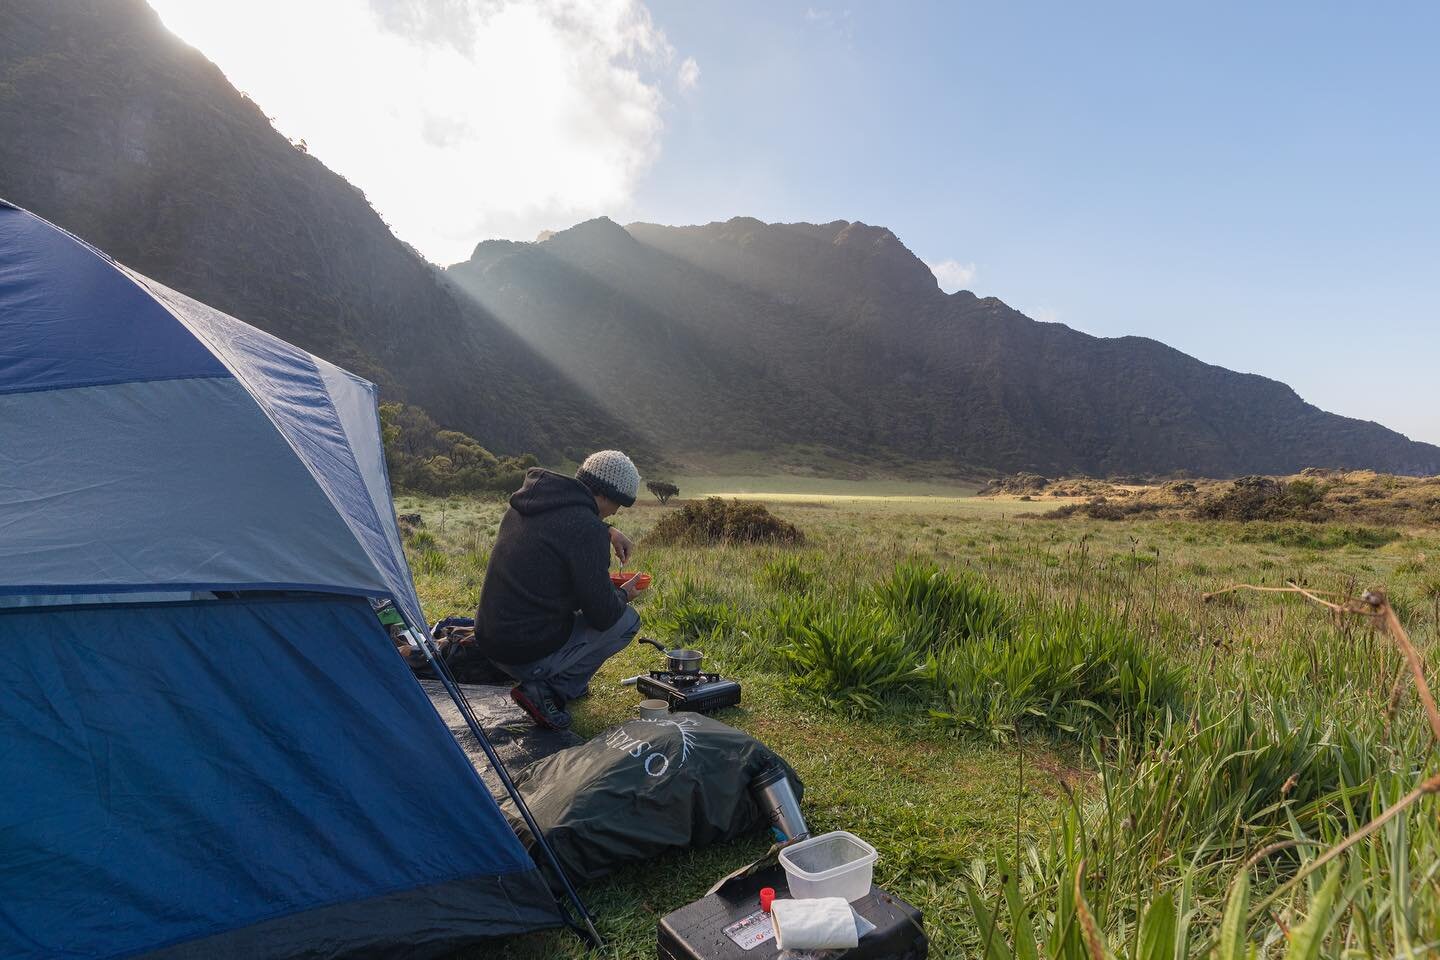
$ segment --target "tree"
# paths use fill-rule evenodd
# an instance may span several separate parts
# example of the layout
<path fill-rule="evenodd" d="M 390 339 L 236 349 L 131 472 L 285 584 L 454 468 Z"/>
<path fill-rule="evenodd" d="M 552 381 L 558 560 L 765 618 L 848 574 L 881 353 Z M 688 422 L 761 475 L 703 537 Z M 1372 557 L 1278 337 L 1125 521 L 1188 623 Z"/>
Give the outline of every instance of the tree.
<path fill-rule="evenodd" d="M 678 486 L 672 483 L 664 481 L 649 481 L 646 485 L 648 490 L 659 500 L 661 504 L 665 504 L 671 496 L 677 496 L 680 492 Z"/>

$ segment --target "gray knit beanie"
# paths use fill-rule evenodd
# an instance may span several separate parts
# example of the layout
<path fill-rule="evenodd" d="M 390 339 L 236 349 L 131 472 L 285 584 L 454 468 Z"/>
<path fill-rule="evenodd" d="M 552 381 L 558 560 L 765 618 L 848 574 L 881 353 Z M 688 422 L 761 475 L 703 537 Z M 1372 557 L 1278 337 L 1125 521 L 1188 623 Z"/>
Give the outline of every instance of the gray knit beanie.
<path fill-rule="evenodd" d="M 603 450 L 591 454 L 577 471 L 576 478 L 593 493 L 602 495 L 626 507 L 633 507 L 639 490 L 640 476 L 633 462 L 622 452 L 614 450 Z"/>

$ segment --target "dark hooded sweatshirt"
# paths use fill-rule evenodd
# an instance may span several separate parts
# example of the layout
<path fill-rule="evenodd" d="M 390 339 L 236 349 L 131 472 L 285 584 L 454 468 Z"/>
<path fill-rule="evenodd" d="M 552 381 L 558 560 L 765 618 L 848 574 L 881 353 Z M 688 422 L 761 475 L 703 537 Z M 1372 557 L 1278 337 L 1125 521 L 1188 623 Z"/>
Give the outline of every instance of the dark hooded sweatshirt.
<path fill-rule="evenodd" d="M 545 657 L 560 648 L 570 636 L 576 610 L 596 630 L 606 630 L 618 621 L 626 609 L 625 593 L 611 584 L 608 573 L 610 551 L 609 528 L 601 521 L 593 494 L 577 480 L 538 467 L 529 469 L 522 487 L 511 496 L 490 557 L 476 618 L 476 634 L 486 655 L 500 663 L 523 664 Z"/>

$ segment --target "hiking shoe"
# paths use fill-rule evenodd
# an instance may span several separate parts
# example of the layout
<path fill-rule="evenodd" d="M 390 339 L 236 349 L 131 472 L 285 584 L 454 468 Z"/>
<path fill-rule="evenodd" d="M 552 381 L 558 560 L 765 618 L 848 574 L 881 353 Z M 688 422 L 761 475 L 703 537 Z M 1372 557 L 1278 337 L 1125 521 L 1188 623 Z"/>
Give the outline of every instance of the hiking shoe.
<path fill-rule="evenodd" d="M 544 684 L 533 681 L 525 681 L 511 688 L 510 694 L 513 701 L 540 727 L 552 730 L 567 730 L 571 724 L 571 717 L 561 706 L 557 699 Z"/>

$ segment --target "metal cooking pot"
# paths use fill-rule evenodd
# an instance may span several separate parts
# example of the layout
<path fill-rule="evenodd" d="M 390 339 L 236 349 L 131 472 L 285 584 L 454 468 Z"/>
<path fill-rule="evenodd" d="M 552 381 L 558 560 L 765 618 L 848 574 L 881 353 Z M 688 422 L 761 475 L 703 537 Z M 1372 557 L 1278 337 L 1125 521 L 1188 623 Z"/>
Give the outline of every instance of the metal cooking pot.
<path fill-rule="evenodd" d="M 663 645 L 656 641 L 644 637 L 638 638 L 638 642 L 653 646 L 667 657 L 667 670 L 676 673 L 696 673 L 700 672 L 703 655 L 701 651 L 687 648 L 666 649 Z"/>

